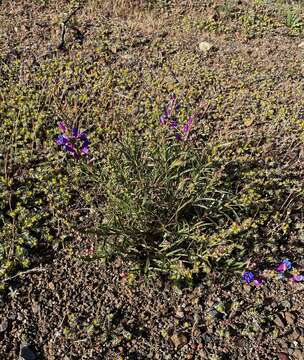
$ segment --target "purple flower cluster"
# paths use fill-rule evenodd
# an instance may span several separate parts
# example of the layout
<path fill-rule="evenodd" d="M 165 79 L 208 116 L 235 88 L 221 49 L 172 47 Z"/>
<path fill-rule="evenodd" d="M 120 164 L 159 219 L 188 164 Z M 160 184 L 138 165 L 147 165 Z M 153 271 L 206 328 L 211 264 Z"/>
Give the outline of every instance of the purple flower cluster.
<path fill-rule="evenodd" d="M 293 267 L 292 262 L 288 259 L 284 259 L 276 268 L 276 270 L 279 274 L 280 278 L 285 278 L 286 274 L 290 271 L 291 271 Z M 260 278 L 256 278 L 253 272 L 249 271 L 245 271 L 242 275 L 242 280 L 246 282 L 248 284 L 252 282 L 257 286 L 261 285 L 264 281 L 264 280 Z M 304 275 L 301 275 L 296 273 L 291 275 L 289 278 L 292 282 L 299 282 L 304 281 Z"/>
<path fill-rule="evenodd" d="M 276 271 L 280 274 L 280 278 L 285 278 L 287 274 L 288 276 L 288 271 L 291 271 L 293 267 L 293 266 L 290 260 L 289 259 L 285 259 L 277 266 Z M 304 281 L 304 275 L 299 274 L 295 273 L 296 274 L 290 274 L 292 275 L 288 278 L 293 282 L 299 282 Z"/>
<path fill-rule="evenodd" d="M 292 268 L 292 264 L 290 260 L 289 259 L 285 259 L 277 266 L 276 271 L 280 273 L 284 273 L 287 270 L 291 270 Z"/>
<path fill-rule="evenodd" d="M 243 273 L 242 278 L 247 284 L 253 282 L 255 286 L 258 286 L 262 284 L 263 283 L 263 279 L 259 278 L 255 278 L 255 276 L 252 272 L 248 271 L 247 271 Z"/>
<path fill-rule="evenodd" d="M 187 119 L 186 123 L 182 126 L 180 131 L 178 120 L 176 116 L 177 113 L 179 109 L 179 105 L 177 104 L 176 103 L 176 95 L 172 95 L 169 102 L 168 106 L 165 108 L 165 112 L 161 115 L 160 120 L 160 124 L 169 126 L 169 128 L 174 129 L 175 133 L 175 137 L 177 141 L 181 141 L 186 140 L 193 124 L 193 119 L 190 115 Z"/>
<path fill-rule="evenodd" d="M 62 133 L 57 137 L 56 141 L 57 145 L 62 146 L 63 150 L 71 155 L 78 160 L 82 156 L 86 156 L 89 152 L 89 146 L 90 142 L 87 137 L 87 131 L 80 132 L 77 127 L 73 127 L 69 135 L 69 132 L 64 122 L 59 122 L 58 126 Z"/>

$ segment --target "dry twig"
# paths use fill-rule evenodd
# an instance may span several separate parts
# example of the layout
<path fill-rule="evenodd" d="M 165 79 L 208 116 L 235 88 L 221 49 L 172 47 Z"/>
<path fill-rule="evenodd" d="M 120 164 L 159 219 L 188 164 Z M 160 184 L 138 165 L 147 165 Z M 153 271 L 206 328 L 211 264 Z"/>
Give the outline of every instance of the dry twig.
<path fill-rule="evenodd" d="M 60 23 L 61 31 L 61 40 L 57 48 L 61 50 L 65 49 L 65 40 L 66 26 L 67 24 L 70 20 L 76 13 L 81 7 L 82 6 L 77 6 L 72 12 L 68 14 L 66 18 Z"/>
<path fill-rule="evenodd" d="M 6 282 L 23 275 L 25 275 L 29 273 L 36 272 L 40 272 L 48 270 L 46 268 L 36 267 L 37 268 L 33 268 L 25 271 L 20 272 L 17 274 L 13 276 L 6 278 L 0 281 L 2 282 Z"/>

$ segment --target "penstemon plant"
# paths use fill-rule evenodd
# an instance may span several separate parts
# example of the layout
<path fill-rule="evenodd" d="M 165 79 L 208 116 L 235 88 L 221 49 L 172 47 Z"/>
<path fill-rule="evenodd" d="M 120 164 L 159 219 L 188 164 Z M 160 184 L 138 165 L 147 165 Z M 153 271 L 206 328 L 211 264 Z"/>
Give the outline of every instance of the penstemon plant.
<path fill-rule="evenodd" d="M 177 111 L 176 97 L 172 97 L 165 112 L 160 119 L 160 125 L 149 140 L 126 133 L 123 141 L 113 147 L 95 175 L 96 179 L 101 185 L 100 189 L 106 200 L 103 207 L 102 222 L 98 230 L 101 240 L 99 248 L 100 253 L 106 258 L 118 253 L 140 264 L 145 269 L 151 269 L 168 273 L 179 267 L 183 272 L 191 275 L 204 260 L 215 244 L 216 240 L 209 241 L 209 235 L 220 230 L 235 220 L 235 214 L 232 194 L 218 187 L 217 166 L 213 158 L 208 143 L 198 149 L 189 139 L 189 134 L 192 129 L 193 117 L 188 116 L 186 122 L 179 119 Z M 191 269 L 185 272 L 185 267 Z"/>

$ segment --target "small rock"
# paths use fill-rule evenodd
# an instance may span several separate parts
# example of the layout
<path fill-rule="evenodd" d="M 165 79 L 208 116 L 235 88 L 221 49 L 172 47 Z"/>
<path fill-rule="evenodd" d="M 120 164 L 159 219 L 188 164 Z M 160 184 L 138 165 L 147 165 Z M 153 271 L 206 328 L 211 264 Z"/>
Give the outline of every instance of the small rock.
<path fill-rule="evenodd" d="M 288 337 L 289 340 L 297 340 L 301 335 L 301 331 L 300 333 L 299 329 L 296 328 Z"/>
<path fill-rule="evenodd" d="M 278 338 L 279 337 L 281 332 L 280 333 L 280 329 L 276 327 L 273 331 L 272 334 L 272 335 L 274 338 Z"/>
<path fill-rule="evenodd" d="M 304 336 L 300 336 L 297 340 L 300 342 L 298 343 L 304 344 Z"/>
<path fill-rule="evenodd" d="M 192 343 L 191 345 L 191 349 L 196 350 L 198 346 L 197 343 Z"/>
<path fill-rule="evenodd" d="M 23 321 L 24 319 L 23 313 L 22 315 L 19 311 L 17 315 L 17 320 L 19 321 Z"/>
<path fill-rule="evenodd" d="M 22 344 L 20 348 L 20 352 L 19 357 L 20 360 L 36 360 L 37 358 L 37 357 L 34 352 L 33 352 L 28 344 Z"/>
<path fill-rule="evenodd" d="M 285 309 L 290 309 L 292 307 L 292 303 L 288 300 L 283 300 L 285 301 L 282 301 L 280 305 Z"/>
<path fill-rule="evenodd" d="M 34 301 L 32 303 L 32 310 L 34 314 L 36 314 L 40 312 L 40 307 L 39 303 L 38 303 Z"/>
<path fill-rule="evenodd" d="M 277 309 L 278 305 L 279 304 L 275 301 L 271 304 L 271 308 L 273 309 Z M 282 305 L 283 306 L 285 307 L 286 306 Z"/>
<path fill-rule="evenodd" d="M 207 360 L 208 359 L 208 355 L 207 354 L 204 350 L 200 350 L 198 354 L 200 359 Z"/>
<path fill-rule="evenodd" d="M 17 316 L 16 317 L 16 313 L 12 313 L 8 315 L 8 318 L 11 320 L 15 320 Z"/>
<path fill-rule="evenodd" d="M 281 352 L 278 354 L 279 360 L 289 360 L 289 358 L 287 354 L 282 352 Z"/>
<path fill-rule="evenodd" d="M 49 289 L 54 290 L 55 288 L 55 286 L 53 282 L 48 283 L 47 285 Z"/>
<path fill-rule="evenodd" d="M 208 343 L 212 340 L 210 336 L 206 334 L 207 335 L 203 335 L 202 339 L 203 339 L 205 343 Z"/>
<path fill-rule="evenodd" d="M 282 349 L 287 350 L 289 346 L 289 344 L 287 342 L 283 341 L 280 345 Z"/>
<path fill-rule="evenodd" d="M 304 42 L 302 42 L 297 46 L 300 48 L 304 48 Z"/>
<path fill-rule="evenodd" d="M 175 347 L 175 348 L 185 345 L 188 341 L 187 337 L 183 334 L 181 333 L 179 334 L 175 334 L 170 337 L 172 338 L 170 338 Z"/>
<path fill-rule="evenodd" d="M 176 315 L 177 318 L 183 318 L 184 316 L 184 312 L 180 310 L 177 310 L 175 315 Z"/>
<path fill-rule="evenodd" d="M 200 42 L 199 45 L 199 49 L 200 51 L 205 53 L 205 54 L 212 48 L 212 44 L 208 42 L 204 41 L 202 42 Z"/>
<path fill-rule="evenodd" d="M 294 359 L 298 359 L 300 360 L 304 358 L 304 352 L 300 351 L 302 350 L 296 349 L 293 353 L 293 355 Z"/>
<path fill-rule="evenodd" d="M 6 330 L 8 326 L 8 322 L 7 318 L 4 318 L 0 324 L 0 332 L 2 332 L 6 331 Z"/>
<path fill-rule="evenodd" d="M 274 318 L 274 322 L 278 327 L 283 328 L 285 327 L 285 325 L 282 319 L 279 315 L 276 315 L 275 320 Z"/>
<path fill-rule="evenodd" d="M 121 257 L 117 257 L 115 261 L 114 262 L 114 267 L 116 268 L 120 268 L 122 266 L 123 262 Z"/>
<path fill-rule="evenodd" d="M 287 312 L 285 314 L 285 319 L 287 323 L 287 324 L 291 325 L 294 324 L 296 317 L 295 319 L 295 315 L 291 314 L 293 313 Z"/>

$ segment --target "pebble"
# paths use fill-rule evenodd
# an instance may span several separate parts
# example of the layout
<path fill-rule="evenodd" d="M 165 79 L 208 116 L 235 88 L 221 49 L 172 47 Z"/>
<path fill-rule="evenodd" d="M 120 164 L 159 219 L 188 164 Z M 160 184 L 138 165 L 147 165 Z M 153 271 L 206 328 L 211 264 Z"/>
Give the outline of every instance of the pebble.
<path fill-rule="evenodd" d="M 294 359 L 298 359 L 300 360 L 304 358 L 304 352 L 302 352 L 302 351 L 298 349 L 294 351 L 293 354 Z"/>
<path fill-rule="evenodd" d="M 8 315 L 8 318 L 11 320 L 15 320 L 17 316 L 16 313 L 12 313 Z"/>
<path fill-rule="evenodd" d="M 39 303 L 38 303 L 34 301 L 32 303 L 32 310 L 34 314 L 36 314 L 40 312 L 40 307 Z"/>
<path fill-rule="evenodd" d="M 199 50 L 202 52 L 206 53 L 212 48 L 212 44 L 208 42 L 204 41 L 203 41 L 199 43 Z"/>
<path fill-rule="evenodd" d="M 25 320 L 24 319 L 23 313 L 22 315 L 19 311 L 17 315 L 17 320 L 21 321 Z"/>
<path fill-rule="evenodd" d="M 287 350 L 289 346 L 289 344 L 288 343 L 284 341 L 284 342 L 281 343 L 281 345 L 282 349 Z"/>
<path fill-rule="evenodd" d="M 203 335 L 202 339 L 203 339 L 205 343 L 208 343 L 212 340 L 210 336 L 208 335 Z"/>
<path fill-rule="evenodd" d="M 8 322 L 7 318 L 4 318 L 0 324 L 0 332 L 2 332 L 6 331 L 6 330 L 8 326 Z"/>
<path fill-rule="evenodd" d="M 171 339 L 172 342 L 176 348 L 184 345 L 188 342 L 188 340 L 186 336 L 184 334 L 180 333 L 181 334 L 176 334 L 172 335 L 170 339 Z"/>
<path fill-rule="evenodd" d="M 299 343 L 304 344 L 304 336 L 300 336 L 298 339 Z"/>
<path fill-rule="evenodd" d="M 289 340 L 297 340 L 301 335 L 301 334 L 300 330 L 296 328 L 288 337 Z"/>
<path fill-rule="evenodd" d="M 295 319 L 295 315 L 291 314 L 293 313 L 287 312 L 285 314 L 285 319 L 287 323 L 287 324 L 291 325 L 294 324 L 296 317 Z"/>
<path fill-rule="evenodd" d="M 283 301 L 281 302 L 281 306 L 285 308 L 286 309 L 290 309 L 292 307 L 292 303 L 288 300 Z"/>
<path fill-rule="evenodd" d="M 204 350 L 200 350 L 198 354 L 200 359 L 207 360 L 208 359 L 208 355 L 207 354 Z"/>
<path fill-rule="evenodd" d="M 274 318 L 274 322 L 278 327 L 283 328 L 285 327 L 285 325 L 281 317 L 282 316 L 276 315 L 275 320 Z"/>
<path fill-rule="evenodd" d="M 48 287 L 49 289 L 54 290 L 55 288 L 55 286 L 53 282 L 49 282 L 51 283 L 48 283 Z"/>
<path fill-rule="evenodd" d="M 177 318 L 183 318 L 184 317 L 184 313 L 181 309 L 177 309 L 176 313 L 175 314 Z"/>

